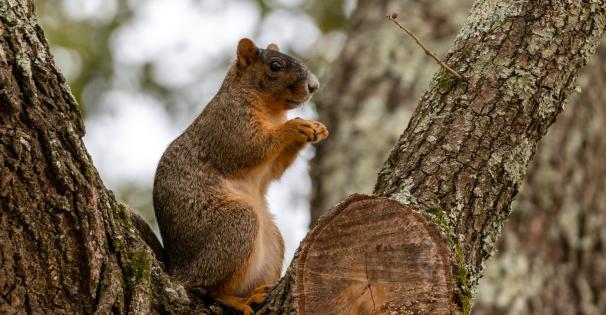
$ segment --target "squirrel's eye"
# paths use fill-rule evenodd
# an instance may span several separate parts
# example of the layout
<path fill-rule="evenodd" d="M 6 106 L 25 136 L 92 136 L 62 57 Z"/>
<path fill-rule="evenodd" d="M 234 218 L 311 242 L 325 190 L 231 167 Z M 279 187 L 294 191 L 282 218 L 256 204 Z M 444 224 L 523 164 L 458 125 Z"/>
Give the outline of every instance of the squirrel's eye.
<path fill-rule="evenodd" d="M 269 66 L 271 71 L 279 71 L 283 69 L 283 67 L 281 63 L 277 61 L 272 61 Z"/>

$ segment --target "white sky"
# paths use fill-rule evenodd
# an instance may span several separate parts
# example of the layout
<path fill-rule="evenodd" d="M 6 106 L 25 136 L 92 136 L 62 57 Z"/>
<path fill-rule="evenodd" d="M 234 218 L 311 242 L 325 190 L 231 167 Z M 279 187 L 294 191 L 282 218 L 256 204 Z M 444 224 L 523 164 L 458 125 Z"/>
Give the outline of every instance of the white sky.
<path fill-rule="evenodd" d="M 103 100 L 85 122 L 87 130 L 85 143 L 106 185 L 111 189 L 117 190 L 122 183 L 137 183 L 151 188 L 156 166 L 165 148 L 202 109 L 218 88 L 226 69 L 222 63 L 225 56 L 235 56 L 235 47 L 241 37 L 252 37 L 261 48 L 271 42 L 303 54 L 313 49 L 320 33 L 310 17 L 302 13 L 284 10 L 279 10 L 262 20 L 257 7 L 249 2 L 234 1 L 153 0 L 149 1 L 132 1 L 137 8 L 133 19 L 116 31 L 111 44 L 115 61 L 114 66 L 117 74 L 112 89 L 104 93 Z M 305 236 L 309 222 L 309 204 L 310 182 L 308 174 L 308 160 L 313 156 L 313 149 L 309 148 L 302 154 L 279 182 L 272 185 L 268 193 L 269 204 L 285 240 L 286 250 L 285 267 L 291 259 L 301 239 Z M 144 95 L 139 92 L 133 77 L 144 63 L 154 63 L 154 75 L 158 81 L 169 88 L 187 86 L 194 87 L 184 92 L 199 105 L 196 113 L 186 113 L 183 121 L 174 121 L 166 111 L 166 106 L 150 95 Z M 104 14 L 115 9 L 115 1 L 99 0 L 76 1 L 66 0 L 64 4 L 76 18 L 86 18 L 100 12 Z M 290 115 L 313 119 L 315 114 L 308 103 Z M 300 1 L 278 1 L 294 4 Z M 200 82 L 200 72 L 205 74 Z"/>

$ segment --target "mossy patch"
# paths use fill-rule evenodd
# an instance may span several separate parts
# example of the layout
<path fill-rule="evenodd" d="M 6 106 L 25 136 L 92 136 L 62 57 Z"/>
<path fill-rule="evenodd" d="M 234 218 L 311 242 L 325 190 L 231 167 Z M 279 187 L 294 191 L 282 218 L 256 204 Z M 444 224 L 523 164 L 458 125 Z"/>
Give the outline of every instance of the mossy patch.
<path fill-rule="evenodd" d="M 112 244 L 114 248 L 116 251 L 120 251 L 124 246 L 124 239 L 122 236 L 118 235 L 112 238 Z"/>
<path fill-rule="evenodd" d="M 443 210 L 438 208 L 433 208 L 425 211 L 431 221 L 438 227 L 442 234 L 446 239 L 446 241 L 451 250 L 454 260 L 453 276 L 458 288 L 459 293 L 456 301 L 464 315 L 470 313 L 471 303 L 473 296 L 469 282 L 466 264 L 462 249 L 450 225 L 449 221 L 445 215 Z"/>
<path fill-rule="evenodd" d="M 113 206 L 113 210 L 116 215 L 118 215 L 129 227 L 132 223 L 130 217 L 127 211 L 125 206 L 119 202 L 115 202 Z"/>
<path fill-rule="evenodd" d="M 132 289 L 143 280 L 147 282 L 150 282 L 151 272 L 152 260 L 150 255 L 144 250 L 140 250 L 129 253 L 128 267 L 129 277 L 129 285 Z"/>
<path fill-rule="evenodd" d="M 453 276 L 460 292 L 460 297 L 459 295 L 457 301 L 462 310 L 462 314 L 470 314 L 472 295 L 471 289 L 469 283 L 467 270 L 464 257 L 460 245 L 453 239 L 449 240 L 450 245 L 454 247 L 455 260 L 456 264 Z"/>
<path fill-rule="evenodd" d="M 95 171 L 91 168 L 93 167 L 90 167 L 86 169 L 86 173 L 85 174 L 88 179 L 93 179 L 95 176 Z"/>
<path fill-rule="evenodd" d="M 438 77 L 436 83 L 437 89 L 439 93 L 444 94 L 448 93 L 456 83 L 457 79 L 453 76 L 448 71 L 443 68 L 442 67 L 439 73 L 438 72 Z"/>

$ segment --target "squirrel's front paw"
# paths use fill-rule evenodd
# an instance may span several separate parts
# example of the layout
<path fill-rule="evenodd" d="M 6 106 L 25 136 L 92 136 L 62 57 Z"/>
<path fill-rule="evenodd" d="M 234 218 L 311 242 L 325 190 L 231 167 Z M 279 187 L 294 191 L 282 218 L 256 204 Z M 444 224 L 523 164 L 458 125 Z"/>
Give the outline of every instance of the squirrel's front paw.
<path fill-rule="evenodd" d="M 328 137 L 329 133 L 325 125 L 317 121 L 307 120 L 302 119 L 298 117 L 290 121 L 295 124 L 295 125 L 300 134 L 304 137 L 306 142 L 318 143 Z"/>

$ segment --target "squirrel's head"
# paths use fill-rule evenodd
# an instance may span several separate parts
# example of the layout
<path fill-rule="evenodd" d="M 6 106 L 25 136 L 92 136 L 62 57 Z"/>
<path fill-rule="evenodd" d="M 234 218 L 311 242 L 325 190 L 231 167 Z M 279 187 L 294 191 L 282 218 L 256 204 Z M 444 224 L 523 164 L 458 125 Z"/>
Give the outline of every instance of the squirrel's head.
<path fill-rule="evenodd" d="M 265 49 L 258 48 L 250 39 L 244 38 L 239 41 L 237 52 L 237 59 L 234 65 L 235 70 L 240 82 L 246 89 L 251 90 L 258 96 L 262 98 L 268 106 L 275 110 L 286 110 L 294 108 L 308 100 L 319 87 L 318 79 L 311 72 L 301 61 L 280 52 L 278 46 L 272 43 Z"/>

